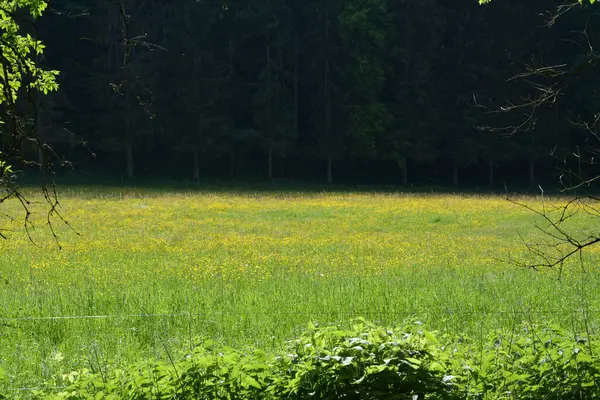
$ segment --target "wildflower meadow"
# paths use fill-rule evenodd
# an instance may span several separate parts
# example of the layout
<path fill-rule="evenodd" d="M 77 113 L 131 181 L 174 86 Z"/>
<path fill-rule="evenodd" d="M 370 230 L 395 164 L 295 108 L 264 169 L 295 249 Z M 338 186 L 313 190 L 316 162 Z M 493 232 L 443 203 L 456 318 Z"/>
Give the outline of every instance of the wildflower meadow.
<path fill-rule="evenodd" d="M 0 337 L 0 386 L 14 398 L 45 382 L 59 381 L 68 372 L 85 369 L 98 372 L 144 359 L 168 360 L 193 349 L 199 340 L 239 349 L 276 350 L 311 324 L 348 326 L 358 317 L 383 325 L 412 321 L 440 331 L 482 339 L 497 329 L 509 329 L 526 321 L 553 324 L 571 332 L 596 327 L 600 299 L 594 295 L 600 283 L 595 249 L 585 253 L 585 273 L 574 260 L 558 270 L 532 270 L 515 266 L 510 259 L 527 259 L 528 253 L 521 241 L 539 236 L 534 215 L 500 196 L 381 193 L 159 191 L 146 189 L 71 187 L 61 189 L 61 212 L 74 229 L 55 218 L 58 243 L 46 228 L 42 205 L 34 205 L 35 226 L 27 236 L 18 217 L 8 224 L 8 240 L 0 241 Z M 19 205 L 9 202 L 2 205 L 2 211 L 18 215 Z M 521 198 L 533 206 L 541 204 L 541 198 Z"/>

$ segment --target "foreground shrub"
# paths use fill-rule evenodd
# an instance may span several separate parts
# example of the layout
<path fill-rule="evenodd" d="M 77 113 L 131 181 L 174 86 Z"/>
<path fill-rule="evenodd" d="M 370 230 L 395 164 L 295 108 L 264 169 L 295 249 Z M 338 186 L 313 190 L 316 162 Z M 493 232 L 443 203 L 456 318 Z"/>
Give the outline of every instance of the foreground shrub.
<path fill-rule="evenodd" d="M 591 399 L 600 397 L 600 360 L 598 356 L 600 349 L 595 338 L 570 335 L 558 327 L 549 327 L 541 328 L 526 326 L 515 332 L 506 332 L 490 337 L 482 349 L 479 362 L 465 365 L 466 372 L 460 379 L 465 382 L 461 388 L 465 394 L 476 395 L 486 394 L 486 398 L 547 399 Z"/>
<path fill-rule="evenodd" d="M 295 340 L 288 342 L 284 350 L 276 354 L 267 354 L 261 351 L 244 354 L 230 348 L 216 348 L 212 343 L 205 343 L 180 360 L 167 362 L 147 361 L 99 374 L 84 370 L 63 376 L 68 388 L 59 393 L 39 393 L 40 397 L 56 399 L 265 399 L 295 398 L 302 399 L 445 399 L 481 398 L 498 399 L 539 399 L 595 398 L 600 397 L 598 347 L 592 338 L 574 337 L 557 328 L 541 328 L 523 327 L 513 332 L 503 332 L 476 346 L 468 339 L 455 340 L 424 330 L 418 323 L 399 328 L 387 329 L 359 320 L 349 329 L 311 326 Z"/>
<path fill-rule="evenodd" d="M 279 371 L 277 380 L 266 390 L 272 393 L 288 397 L 325 399 L 340 398 L 350 399 L 411 398 L 428 398 L 430 394 L 435 394 L 435 398 L 443 398 L 450 395 L 451 384 L 446 375 L 448 354 L 440 349 L 436 338 L 427 332 L 418 330 L 413 326 L 400 330 L 387 330 L 361 321 L 350 330 L 340 330 L 334 327 L 318 328 L 314 327 L 289 344 L 290 353 L 276 358 L 275 369 Z"/>

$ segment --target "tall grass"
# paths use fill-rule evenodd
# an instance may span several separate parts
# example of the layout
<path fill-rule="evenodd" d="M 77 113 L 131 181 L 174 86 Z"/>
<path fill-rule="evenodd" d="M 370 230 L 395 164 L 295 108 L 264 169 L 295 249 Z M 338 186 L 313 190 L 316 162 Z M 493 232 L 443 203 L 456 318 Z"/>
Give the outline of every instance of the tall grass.
<path fill-rule="evenodd" d="M 538 272 L 516 268 L 505 261 L 511 257 L 527 257 L 517 233 L 528 239 L 537 235 L 532 214 L 500 198 L 452 195 L 284 193 L 225 193 L 163 192 L 117 188 L 63 190 L 62 211 L 81 236 L 58 225 L 62 252 L 44 228 L 42 214 L 33 235 L 37 248 L 22 231 L 20 219 L 13 222 L 11 238 L 0 243 L 0 274 L 10 281 L 0 287 L 0 365 L 7 373 L 4 388 L 27 387 L 82 366 L 101 371 L 104 366 L 151 356 L 166 359 L 169 352 L 192 348 L 194 337 L 206 337 L 230 346 L 275 348 L 313 322 L 344 324 L 359 316 L 384 324 L 418 318 L 433 328 L 482 338 L 495 328 L 510 327 L 523 320 L 551 321 L 573 330 L 582 329 L 584 311 L 592 329 L 596 326 L 600 300 L 592 295 L 600 283 L 595 252 L 587 255 L 588 271 L 583 279 L 576 264 L 569 265 L 561 276 L 551 271 Z M 2 211 L 17 214 L 17 204 L 4 204 Z"/>

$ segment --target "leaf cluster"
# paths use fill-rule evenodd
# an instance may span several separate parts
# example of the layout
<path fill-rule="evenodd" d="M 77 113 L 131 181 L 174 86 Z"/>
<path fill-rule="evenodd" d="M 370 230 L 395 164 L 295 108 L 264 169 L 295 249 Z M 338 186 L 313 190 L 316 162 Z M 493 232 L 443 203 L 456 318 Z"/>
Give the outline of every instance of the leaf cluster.
<path fill-rule="evenodd" d="M 41 16 L 47 6 L 47 2 L 42 0 L 2 0 L 0 6 L 0 104 L 5 103 L 14 104 L 17 99 L 18 92 L 24 84 L 28 84 L 32 88 L 38 89 L 45 94 L 58 89 L 56 78 L 59 72 L 52 70 L 43 70 L 37 66 L 36 58 L 43 53 L 45 47 L 43 43 L 28 33 L 24 33 L 16 16 L 19 10 L 24 9 L 34 18 Z"/>
<path fill-rule="evenodd" d="M 204 399 L 277 399 L 281 398 L 324 399 L 391 399 L 538 398 L 553 399 L 576 398 L 595 398 L 599 396 L 600 361 L 597 356 L 599 349 L 596 338 L 575 336 L 557 327 L 540 327 L 524 325 L 510 331 L 498 332 L 480 343 L 465 337 L 453 338 L 423 329 L 419 322 L 400 327 L 386 328 L 358 319 L 349 330 L 332 326 L 320 327 L 313 325 L 279 352 L 271 355 L 259 350 L 245 353 L 229 348 L 220 348 L 208 340 L 180 360 L 167 362 L 147 360 L 124 368 L 114 368 L 107 372 L 78 371 L 61 377 L 68 388 L 59 393 L 40 392 L 38 397 L 54 399 L 143 399 L 147 398 L 162 399 L 187 398 Z"/>

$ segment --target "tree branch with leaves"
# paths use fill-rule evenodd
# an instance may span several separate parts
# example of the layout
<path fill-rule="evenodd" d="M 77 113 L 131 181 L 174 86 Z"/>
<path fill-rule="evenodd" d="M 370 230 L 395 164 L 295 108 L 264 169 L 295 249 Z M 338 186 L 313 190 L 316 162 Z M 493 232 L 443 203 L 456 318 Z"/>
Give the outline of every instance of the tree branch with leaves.
<path fill-rule="evenodd" d="M 51 173 L 53 168 L 53 162 L 57 159 L 50 146 L 43 142 L 39 136 L 38 123 L 38 110 L 33 100 L 34 96 L 45 94 L 58 89 L 57 77 L 59 71 L 42 69 L 39 65 L 39 60 L 46 46 L 35 35 L 35 24 L 31 23 L 41 16 L 47 8 L 47 2 L 43 0 L 0 0 L 0 192 L 0 205 L 12 199 L 19 203 L 23 211 L 23 225 L 29 236 L 29 228 L 33 225 L 31 208 L 32 202 L 23 192 L 17 178 L 17 168 L 36 165 L 40 168 L 41 189 L 42 195 L 48 206 L 46 212 L 46 222 L 56 240 L 57 236 L 51 221 L 56 217 L 66 223 L 58 211 L 59 203 Z M 47 154 L 39 161 L 32 161 L 27 155 L 30 150 L 36 150 L 41 154 Z M 7 213 L 2 213 L 1 218 L 13 220 L 15 216 Z M 6 230 L 0 230 L 0 236 L 6 239 Z M 32 107 L 23 107 L 27 103 L 31 103 Z M 29 108 L 33 115 L 23 110 Z"/>

